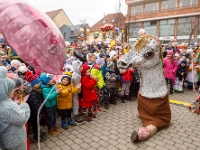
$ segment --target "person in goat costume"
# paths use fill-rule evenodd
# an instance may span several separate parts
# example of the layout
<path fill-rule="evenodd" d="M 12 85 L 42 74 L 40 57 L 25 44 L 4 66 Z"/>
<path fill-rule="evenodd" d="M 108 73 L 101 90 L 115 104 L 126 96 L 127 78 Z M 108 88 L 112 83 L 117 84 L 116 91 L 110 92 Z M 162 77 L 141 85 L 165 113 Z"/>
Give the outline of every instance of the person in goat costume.
<path fill-rule="evenodd" d="M 156 133 L 158 129 L 168 126 L 170 122 L 171 118 L 171 112 L 169 104 L 168 91 L 167 87 L 162 68 L 163 66 L 162 48 L 155 37 L 147 34 L 140 37 L 135 44 L 133 49 L 131 50 L 118 61 L 118 67 L 120 72 L 124 72 L 131 64 L 138 69 L 140 76 L 141 85 L 138 94 L 138 114 L 141 119 L 143 123 L 143 126 L 138 128 L 132 132 L 131 137 L 131 142 L 146 140 L 152 136 Z"/>

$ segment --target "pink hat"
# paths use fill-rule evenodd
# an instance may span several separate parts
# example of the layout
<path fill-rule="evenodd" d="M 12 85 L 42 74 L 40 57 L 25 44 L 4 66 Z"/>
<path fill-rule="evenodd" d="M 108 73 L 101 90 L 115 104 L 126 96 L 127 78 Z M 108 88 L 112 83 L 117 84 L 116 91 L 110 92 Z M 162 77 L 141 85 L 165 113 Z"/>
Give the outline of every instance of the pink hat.
<path fill-rule="evenodd" d="M 168 50 L 167 53 L 167 55 L 174 55 L 173 51 L 172 50 Z"/>

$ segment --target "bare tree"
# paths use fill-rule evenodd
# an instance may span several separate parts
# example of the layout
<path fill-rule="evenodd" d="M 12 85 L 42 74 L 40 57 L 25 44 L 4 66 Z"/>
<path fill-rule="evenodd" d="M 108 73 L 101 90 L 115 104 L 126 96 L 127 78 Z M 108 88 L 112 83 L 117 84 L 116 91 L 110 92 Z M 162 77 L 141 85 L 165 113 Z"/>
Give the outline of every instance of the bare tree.
<path fill-rule="evenodd" d="M 112 21 L 114 29 L 116 27 L 117 27 L 122 31 L 124 29 L 125 25 L 125 18 L 122 12 L 122 4 L 121 0 L 119 0 L 116 6 L 116 8 L 115 8 L 117 13 L 116 14 L 114 18 L 113 19 L 113 23 Z M 125 39 L 124 40 L 124 36 L 125 38 L 124 33 L 121 32 L 121 39 L 123 43 Z M 116 34 L 115 37 L 117 36 Z"/>
<path fill-rule="evenodd" d="M 187 17 L 185 21 L 179 24 L 178 29 L 178 35 L 182 35 L 189 36 L 188 43 L 188 45 L 190 45 L 192 38 L 193 37 L 195 33 L 198 28 L 198 25 L 197 27 L 195 17 Z"/>
<path fill-rule="evenodd" d="M 87 22 L 87 18 L 84 18 L 79 20 L 80 24 L 86 24 Z"/>

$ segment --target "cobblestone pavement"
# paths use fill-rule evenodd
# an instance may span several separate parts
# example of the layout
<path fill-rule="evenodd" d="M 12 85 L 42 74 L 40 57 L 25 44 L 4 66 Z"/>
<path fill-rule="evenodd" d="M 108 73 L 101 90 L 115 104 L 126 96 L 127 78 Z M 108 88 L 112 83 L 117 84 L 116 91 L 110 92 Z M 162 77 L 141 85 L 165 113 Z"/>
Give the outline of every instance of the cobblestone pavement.
<path fill-rule="evenodd" d="M 148 141 L 141 142 L 134 144 L 130 142 L 130 136 L 132 131 L 137 127 L 141 126 L 142 124 L 140 119 L 136 117 L 135 113 L 137 106 L 137 101 L 127 102 L 123 104 L 118 100 L 118 106 L 111 105 L 110 110 L 103 110 L 102 115 L 100 115 L 90 123 L 87 122 L 83 125 L 78 125 L 75 127 L 70 127 L 68 130 L 64 131 L 56 137 L 49 136 L 47 141 L 41 144 L 41 149 L 44 150 L 109 150 L 157 150 L 166 150 L 164 149 L 174 150 L 178 149 L 183 150 L 196 150 L 200 149 L 200 115 L 195 114 L 191 112 L 185 107 L 173 104 L 170 104 L 172 113 L 172 119 L 169 127 L 164 128 L 159 131 L 152 137 Z M 196 93 L 191 91 L 186 91 L 182 94 L 174 94 L 169 98 L 172 99 L 179 100 L 187 102 L 191 102 L 195 97 Z M 37 144 L 32 142 L 31 146 L 31 150 L 37 150 Z M 60 119 L 57 120 L 58 126 L 60 126 Z"/>

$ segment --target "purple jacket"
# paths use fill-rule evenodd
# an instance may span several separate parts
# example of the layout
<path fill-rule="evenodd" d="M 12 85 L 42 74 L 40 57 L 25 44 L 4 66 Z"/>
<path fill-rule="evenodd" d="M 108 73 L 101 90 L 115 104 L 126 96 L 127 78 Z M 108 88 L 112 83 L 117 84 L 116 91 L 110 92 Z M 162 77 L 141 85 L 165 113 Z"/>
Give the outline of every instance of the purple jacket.
<path fill-rule="evenodd" d="M 164 74 L 165 78 L 171 79 L 175 79 L 176 75 L 176 72 L 178 68 L 178 64 L 177 60 L 174 60 L 174 63 L 172 63 L 170 62 L 170 58 L 166 57 L 164 60 L 164 71 L 165 73 Z"/>

